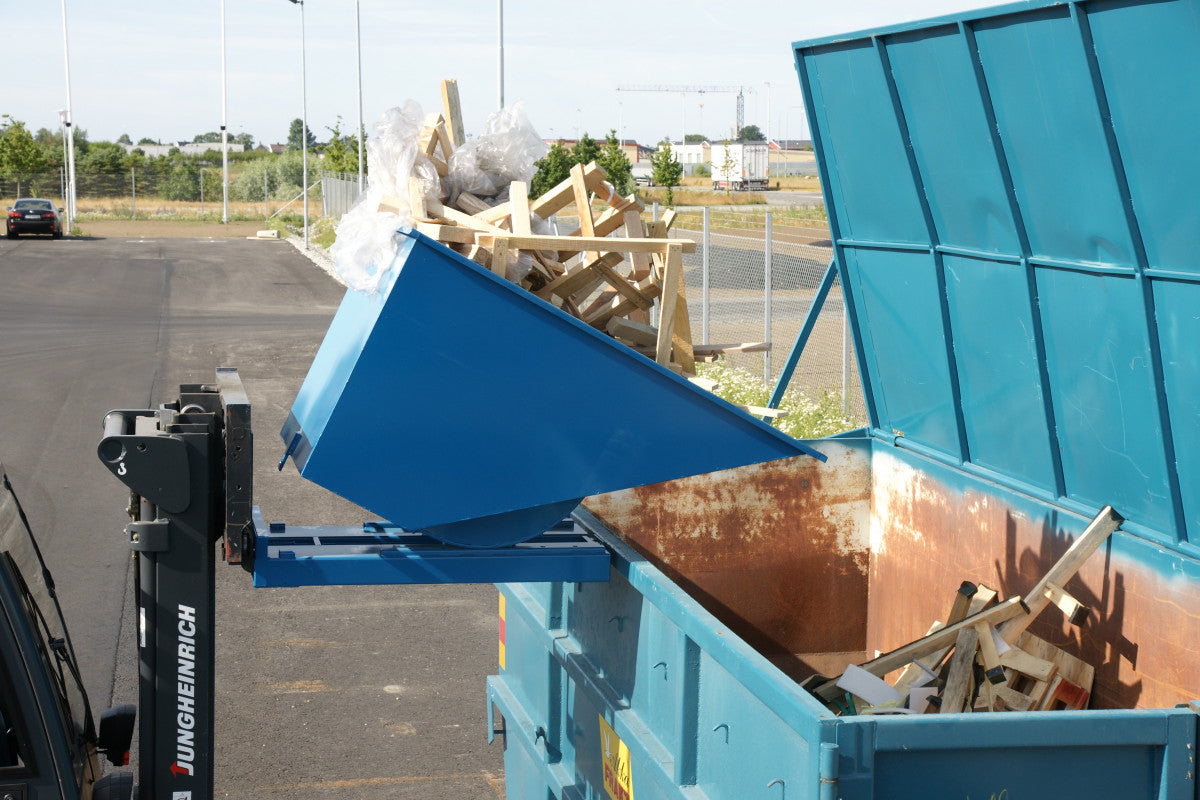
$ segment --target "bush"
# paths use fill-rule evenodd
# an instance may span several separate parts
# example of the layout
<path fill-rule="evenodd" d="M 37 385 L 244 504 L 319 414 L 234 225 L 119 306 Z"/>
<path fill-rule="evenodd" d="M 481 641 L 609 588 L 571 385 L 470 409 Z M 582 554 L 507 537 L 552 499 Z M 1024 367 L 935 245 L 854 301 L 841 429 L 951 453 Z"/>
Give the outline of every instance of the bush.
<path fill-rule="evenodd" d="M 789 412 L 788 416 L 770 421 L 776 428 L 796 438 L 807 439 L 828 436 L 858 427 L 858 423 L 844 413 L 839 399 L 826 392 L 816 401 L 799 391 L 788 389 L 779 405 L 780 409 Z M 717 395 L 734 404 L 762 407 L 766 407 L 771 394 L 771 387 L 759 377 L 731 367 L 724 360 L 713 364 L 697 364 L 699 375 L 718 381 Z"/>

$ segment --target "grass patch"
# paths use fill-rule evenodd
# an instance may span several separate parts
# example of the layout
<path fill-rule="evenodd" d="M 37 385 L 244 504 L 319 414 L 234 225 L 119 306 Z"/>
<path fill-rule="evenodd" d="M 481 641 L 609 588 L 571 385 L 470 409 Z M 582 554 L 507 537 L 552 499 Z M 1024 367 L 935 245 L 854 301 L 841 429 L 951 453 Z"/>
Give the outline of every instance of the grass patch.
<path fill-rule="evenodd" d="M 795 438 L 805 439 L 825 437 L 861 426 L 859 422 L 845 414 L 839 399 L 826 392 L 818 399 L 813 400 L 800 391 L 788 389 L 779 405 L 780 409 L 789 412 L 788 416 L 770 421 L 776 428 Z M 723 360 L 712 364 L 697 364 L 698 374 L 718 382 L 717 395 L 734 404 L 767 407 L 772 388 L 758 376 L 730 367 Z"/>
<path fill-rule="evenodd" d="M 310 236 L 310 242 L 328 250 L 336 240 L 336 229 L 337 221 L 330 218 L 323 217 L 318 219 L 311 225 Z"/>
<path fill-rule="evenodd" d="M 711 206 L 734 205 L 765 205 L 766 201 L 761 192 L 733 192 L 729 193 L 679 188 L 674 191 L 674 206 Z M 666 189 L 662 187 L 638 188 L 637 193 L 642 202 L 647 204 L 657 202 L 662 205 L 666 205 Z"/>

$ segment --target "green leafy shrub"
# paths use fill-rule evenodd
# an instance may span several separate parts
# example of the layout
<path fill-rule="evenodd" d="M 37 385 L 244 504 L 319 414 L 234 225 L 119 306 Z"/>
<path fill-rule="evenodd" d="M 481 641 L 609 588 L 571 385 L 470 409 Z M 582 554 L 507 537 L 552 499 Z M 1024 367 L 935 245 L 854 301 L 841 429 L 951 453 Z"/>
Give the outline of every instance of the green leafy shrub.
<path fill-rule="evenodd" d="M 770 421 L 776 428 L 796 438 L 807 439 L 828 436 L 858 427 L 859 423 L 844 413 L 839 399 L 826 392 L 816 401 L 799 391 L 788 389 L 779 405 L 780 409 L 788 412 L 788 416 Z M 732 368 L 724 360 L 711 364 L 697 364 L 699 375 L 719 382 L 715 394 L 730 402 L 739 405 L 766 407 L 771 394 L 771 387 L 759 377 L 743 370 Z"/>

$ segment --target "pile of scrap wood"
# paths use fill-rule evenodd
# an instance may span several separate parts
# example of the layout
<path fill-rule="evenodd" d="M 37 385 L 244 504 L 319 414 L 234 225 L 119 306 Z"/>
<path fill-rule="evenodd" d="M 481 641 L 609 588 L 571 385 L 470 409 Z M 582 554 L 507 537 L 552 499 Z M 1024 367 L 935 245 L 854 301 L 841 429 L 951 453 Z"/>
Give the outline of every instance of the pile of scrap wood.
<path fill-rule="evenodd" d="M 1062 588 L 1124 519 L 1107 506 L 1023 600 L 1016 596 L 997 603 L 997 592 L 979 584 L 964 582 L 956 594 L 946 621 L 935 623 L 926 636 L 858 666 L 852 665 L 836 680 L 814 675 L 802 685 L 839 714 L 880 713 L 949 713 L 969 711 L 1024 711 L 1086 708 L 1090 697 L 1095 668 L 1028 632 L 1027 628 L 1045 608 L 1055 605 L 1072 625 L 1081 625 L 1088 617 L 1089 610 Z M 896 674 L 890 684 L 884 677 Z"/>
<path fill-rule="evenodd" d="M 443 202 L 448 193 L 420 179 L 410 178 L 408 199 L 385 196 L 378 206 L 381 212 L 410 208 L 415 229 L 595 328 L 605 332 L 673 370 L 691 377 L 697 361 L 713 361 L 723 353 L 767 350 L 770 344 L 698 345 L 693 344 L 683 279 L 683 253 L 695 252 L 695 241 L 667 238 L 676 212 L 668 210 L 660 221 L 644 221 L 645 208 L 635 195 L 617 197 L 602 168 L 594 162 L 572 168 L 569 178 L 533 200 L 526 182 L 514 180 L 508 188 L 508 199 L 494 205 L 465 191 Z M 446 177 L 452 153 L 464 140 L 456 83 L 443 81 L 444 115 L 432 114 L 427 118 L 418 146 L 441 177 Z M 573 204 L 580 228 L 569 236 L 535 233 L 534 227 L 549 231 L 548 221 Z M 651 327 L 649 311 L 658 302 L 658 327 Z"/>

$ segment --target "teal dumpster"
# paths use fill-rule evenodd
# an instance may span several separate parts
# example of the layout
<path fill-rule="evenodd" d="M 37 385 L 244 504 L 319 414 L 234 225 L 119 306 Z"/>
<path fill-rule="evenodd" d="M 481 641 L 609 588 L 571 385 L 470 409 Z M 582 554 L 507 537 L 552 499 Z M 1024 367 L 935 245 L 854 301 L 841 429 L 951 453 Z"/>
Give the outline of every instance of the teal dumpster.
<path fill-rule="evenodd" d="M 1200 205 L 1193 196 L 1200 179 L 1200 16 L 1193 1 L 1107 2 L 1029 2 L 793 45 L 830 219 L 833 258 L 852 328 L 869 421 L 862 429 L 811 444 L 829 460 L 794 458 L 737 467 L 588 497 L 575 517 L 615 552 L 608 584 L 502 584 L 499 670 L 488 681 L 488 708 L 504 741 L 508 796 L 571 798 L 1184 798 L 1195 799 L 1200 658 Z M 1096 668 L 1089 706 L 1080 711 L 838 716 L 798 685 L 811 674 L 831 675 L 923 636 L 934 620 L 944 620 L 961 581 L 983 582 L 1009 598 L 1029 592 L 1106 503 L 1127 520 L 1064 587 L 1090 610 L 1079 626 L 1051 608 L 1029 630 Z"/>

